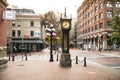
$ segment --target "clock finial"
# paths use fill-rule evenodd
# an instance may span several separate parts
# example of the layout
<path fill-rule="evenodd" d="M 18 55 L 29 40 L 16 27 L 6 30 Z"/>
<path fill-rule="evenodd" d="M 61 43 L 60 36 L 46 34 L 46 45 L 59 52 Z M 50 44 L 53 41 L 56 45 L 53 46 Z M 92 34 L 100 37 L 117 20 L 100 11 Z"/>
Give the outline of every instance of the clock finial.
<path fill-rule="evenodd" d="M 66 12 L 66 6 L 65 9 L 64 17 L 67 17 Z"/>

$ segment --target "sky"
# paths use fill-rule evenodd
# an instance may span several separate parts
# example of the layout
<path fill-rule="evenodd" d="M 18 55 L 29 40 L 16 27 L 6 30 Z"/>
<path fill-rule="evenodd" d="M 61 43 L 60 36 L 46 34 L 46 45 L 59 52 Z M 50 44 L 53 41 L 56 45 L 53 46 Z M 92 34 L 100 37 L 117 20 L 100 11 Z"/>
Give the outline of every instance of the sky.
<path fill-rule="evenodd" d="M 67 15 L 71 15 L 72 13 L 72 17 L 76 18 L 77 16 L 77 10 L 80 5 L 81 5 L 84 0 L 7 0 L 8 4 L 11 5 L 15 5 L 19 7 L 20 8 L 25 8 L 32 9 L 36 12 L 34 13 L 38 13 L 43 14 L 51 10 L 56 12 L 63 13 L 64 13 L 65 7 L 67 8 Z"/>

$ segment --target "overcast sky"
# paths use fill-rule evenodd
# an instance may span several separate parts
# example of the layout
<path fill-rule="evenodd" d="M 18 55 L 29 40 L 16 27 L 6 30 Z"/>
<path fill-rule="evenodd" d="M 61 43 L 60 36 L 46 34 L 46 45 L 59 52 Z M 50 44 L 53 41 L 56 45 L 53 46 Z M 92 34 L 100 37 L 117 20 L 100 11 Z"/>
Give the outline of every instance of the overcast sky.
<path fill-rule="evenodd" d="M 37 13 L 43 14 L 51 10 L 55 11 L 56 13 L 58 11 L 60 13 L 64 13 L 64 8 L 67 7 L 67 15 L 73 14 L 72 15 L 73 17 L 77 17 L 77 12 L 76 11 L 77 9 L 81 4 L 84 0 L 7 0 L 8 4 L 11 5 L 16 5 L 20 7 L 21 8 L 29 8 L 34 10 L 36 14 Z"/>

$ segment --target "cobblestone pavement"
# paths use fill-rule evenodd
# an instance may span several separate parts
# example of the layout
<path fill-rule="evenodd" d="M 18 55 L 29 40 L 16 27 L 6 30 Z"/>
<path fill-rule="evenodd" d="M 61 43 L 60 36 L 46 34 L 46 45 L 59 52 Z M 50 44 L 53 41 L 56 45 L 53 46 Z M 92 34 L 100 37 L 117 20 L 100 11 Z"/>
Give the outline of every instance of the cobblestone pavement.
<path fill-rule="evenodd" d="M 23 61 L 18 59 L 18 60 L 11 62 L 13 61 L 9 61 L 7 65 L 7 68 L 1 71 L 0 72 L 0 80 L 120 80 L 120 77 L 118 72 L 117 74 L 117 70 L 111 69 L 113 68 L 104 67 L 98 64 L 93 62 L 94 61 L 88 61 L 87 63 L 87 67 L 83 67 L 83 62 L 78 63 L 80 64 L 75 64 L 75 61 L 72 62 L 72 67 L 68 68 L 64 68 L 59 65 L 59 61 L 56 61 L 55 58 L 57 57 L 54 57 L 54 62 L 49 62 L 49 60 L 46 56 L 46 59 L 44 56 L 49 54 L 48 50 L 44 50 L 43 52 L 38 53 L 34 53 L 30 56 L 32 57 L 28 59 L 28 61 L 23 60 Z M 39 55 L 38 59 L 34 59 L 33 55 L 34 56 L 36 56 Z M 45 55 L 43 54 L 44 52 L 45 54 Z"/>

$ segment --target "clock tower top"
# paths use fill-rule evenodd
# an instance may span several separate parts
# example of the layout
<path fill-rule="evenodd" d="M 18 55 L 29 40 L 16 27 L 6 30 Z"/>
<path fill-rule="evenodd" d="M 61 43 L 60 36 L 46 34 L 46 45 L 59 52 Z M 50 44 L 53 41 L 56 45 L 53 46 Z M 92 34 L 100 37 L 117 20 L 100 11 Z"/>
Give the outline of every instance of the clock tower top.
<path fill-rule="evenodd" d="M 67 8 L 65 6 L 64 16 L 62 16 L 62 13 L 60 18 L 63 19 L 72 19 L 72 18 L 71 14 L 70 17 L 67 17 L 67 13 L 65 12 L 67 12 Z"/>

